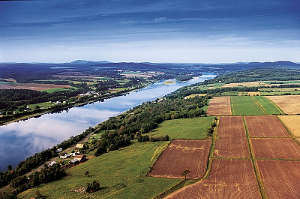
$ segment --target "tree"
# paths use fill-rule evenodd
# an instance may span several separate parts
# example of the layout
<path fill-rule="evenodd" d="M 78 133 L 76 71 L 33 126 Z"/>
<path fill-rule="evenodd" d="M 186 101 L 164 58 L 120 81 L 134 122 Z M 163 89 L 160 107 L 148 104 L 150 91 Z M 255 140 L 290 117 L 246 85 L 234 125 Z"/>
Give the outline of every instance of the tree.
<path fill-rule="evenodd" d="M 92 183 L 88 183 L 87 185 L 86 192 L 88 193 L 92 193 L 97 191 L 100 190 L 100 186 L 99 181 L 98 183 L 95 179 Z"/>
<path fill-rule="evenodd" d="M 182 176 L 183 176 L 185 177 L 185 181 L 187 176 L 190 172 L 190 171 L 186 169 L 186 170 L 183 171 Z"/>
<path fill-rule="evenodd" d="M 8 165 L 8 169 L 9 171 L 12 170 L 12 165 Z"/>

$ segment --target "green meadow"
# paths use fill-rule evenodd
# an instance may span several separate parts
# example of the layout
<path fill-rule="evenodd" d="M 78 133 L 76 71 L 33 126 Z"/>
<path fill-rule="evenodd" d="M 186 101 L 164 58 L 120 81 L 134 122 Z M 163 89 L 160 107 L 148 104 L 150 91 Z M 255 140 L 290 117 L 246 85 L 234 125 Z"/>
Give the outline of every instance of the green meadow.
<path fill-rule="evenodd" d="M 164 121 L 164 122 L 160 124 L 158 128 L 149 133 L 150 136 L 162 136 L 169 135 L 171 139 L 203 139 L 207 138 L 208 134 L 208 130 L 211 126 L 214 121 L 215 117 L 200 117 L 196 118 L 178 119 Z"/>
<path fill-rule="evenodd" d="M 68 175 L 60 180 L 38 186 L 37 188 L 31 189 L 19 194 L 18 198 L 22 198 L 26 199 L 35 196 L 37 190 L 44 196 L 53 199 L 64 199 L 87 198 L 115 198 L 126 199 L 131 198 L 148 199 L 156 196 L 173 186 L 181 180 L 179 179 L 171 179 L 147 177 L 146 176 L 150 168 L 157 158 L 160 153 L 166 148 L 169 142 L 147 142 L 145 143 L 135 143 L 129 146 L 116 151 L 113 151 L 91 159 L 86 162 L 67 170 Z M 102 188 L 100 191 L 88 194 L 80 191 L 89 183 L 94 180 L 97 180 Z M 89 172 L 89 176 L 84 175 L 87 170 Z"/>
<path fill-rule="evenodd" d="M 262 96 L 231 96 L 231 103 L 232 115 L 265 115 L 278 114 L 282 114 L 283 112 L 275 105 L 269 100 L 266 98 Z"/>

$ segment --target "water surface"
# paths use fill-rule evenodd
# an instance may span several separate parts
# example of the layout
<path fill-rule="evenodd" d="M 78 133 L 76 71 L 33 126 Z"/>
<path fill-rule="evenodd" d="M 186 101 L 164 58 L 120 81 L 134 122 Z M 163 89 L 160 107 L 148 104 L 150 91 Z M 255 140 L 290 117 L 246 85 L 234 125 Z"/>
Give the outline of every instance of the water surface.
<path fill-rule="evenodd" d="M 170 93 L 184 86 L 204 81 L 204 80 L 213 78 L 213 75 L 202 75 L 186 82 L 175 82 L 172 84 L 165 84 L 164 81 L 158 82 L 139 90 L 131 92 L 125 96 L 121 96 L 108 99 L 103 102 L 97 102 L 79 107 L 75 107 L 63 112 L 50 114 L 45 114 L 38 118 L 32 118 L 25 121 L 14 122 L 0 127 L 0 170 L 6 169 L 8 164 L 15 165 L 29 156 L 35 153 L 53 146 L 72 136 L 79 134 L 89 127 L 108 119 L 110 117 L 115 116 L 135 106 L 147 101 L 151 101 Z"/>

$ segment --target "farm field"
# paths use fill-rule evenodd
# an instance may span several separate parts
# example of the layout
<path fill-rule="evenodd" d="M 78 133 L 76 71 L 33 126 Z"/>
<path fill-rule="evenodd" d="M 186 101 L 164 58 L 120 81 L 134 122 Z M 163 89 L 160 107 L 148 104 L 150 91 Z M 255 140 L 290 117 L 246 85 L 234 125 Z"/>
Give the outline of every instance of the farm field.
<path fill-rule="evenodd" d="M 163 152 L 155 163 L 149 175 L 153 177 L 176 178 L 184 178 L 183 173 L 185 170 L 189 170 L 190 172 L 187 176 L 187 178 L 192 179 L 201 178 L 204 174 L 206 170 L 207 166 L 208 157 L 211 144 L 211 140 L 175 140 L 171 142 L 171 143 L 165 151 Z"/>
<path fill-rule="evenodd" d="M 245 119 L 250 137 L 289 137 L 289 135 L 285 128 L 279 119 L 275 116 L 246 116 Z"/>
<path fill-rule="evenodd" d="M 146 177 L 149 167 L 152 165 L 160 151 L 169 143 L 167 142 L 149 142 L 145 143 L 135 143 L 128 147 L 115 151 L 113 151 L 92 159 L 73 168 L 67 169 L 68 176 L 60 180 L 46 184 L 41 185 L 36 188 L 28 190 L 18 195 L 18 198 L 27 199 L 34 196 L 36 191 L 39 190 L 41 194 L 49 198 L 54 199 L 61 198 L 65 199 L 84 198 L 86 197 L 86 193 L 81 193 L 80 189 L 87 184 L 95 180 L 100 182 L 102 189 L 96 193 L 89 194 L 89 198 L 136 198 L 136 196 L 147 199 L 155 196 L 178 183 L 181 179 L 170 179 Z M 90 177 L 84 175 L 87 170 L 89 173 Z"/>
<path fill-rule="evenodd" d="M 262 115 L 275 114 L 279 114 L 281 113 L 279 109 L 269 101 L 263 97 L 261 96 L 231 96 L 232 115 Z"/>
<path fill-rule="evenodd" d="M 70 88 L 72 87 L 68 85 L 64 85 L 48 84 L 44 84 L 28 83 L 18 84 L 20 83 L 16 84 L 0 84 L 0 89 L 26 89 L 40 91 L 45 91 L 51 89 L 65 89 Z"/>
<path fill-rule="evenodd" d="M 238 116 L 224 116 L 220 118 L 218 130 L 218 137 L 222 138 L 227 137 L 244 137 L 245 135 L 245 133 L 243 121 L 242 117 Z"/>
<path fill-rule="evenodd" d="M 234 137 L 236 136 L 230 136 L 232 137 L 228 137 L 218 138 L 216 142 L 214 153 L 214 157 L 221 158 L 249 158 L 250 156 L 248 148 L 248 145 L 246 136 L 240 136 Z"/>
<path fill-rule="evenodd" d="M 221 87 L 226 88 L 231 87 L 229 88 L 236 87 L 258 87 L 267 86 L 271 85 L 266 82 L 258 81 L 254 82 L 245 82 L 231 83 L 225 84 Z"/>
<path fill-rule="evenodd" d="M 179 119 L 169 120 L 165 121 L 159 125 L 159 127 L 155 129 L 151 132 L 148 134 L 151 136 L 164 136 L 168 135 L 172 139 L 203 139 L 207 137 L 208 135 L 208 130 L 211 126 L 215 119 L 215 117 L 197 117 L 199 118 L 183 119 Z"/>
<path fill-rule="evenodd" d="M 168 196 L 167 199 L 187 199 L 185 198 L 194 199 L 202 198 L 227 199 L 237 198 L 242 199 L 256 199 L 261 198 L 258 184 L 257 183 L 255 174 L 250 160 L 235 160 L 215 159 L 212 164 L 212 168 L 210 174 L 208 178 L 198 182 L 194 184 L 179 190 Z"/>
<path fill-rule="evenodd" d="M 257 162 L 264 185 L 264 189 L 268 198 L 273 199 L 277 198 L 284 199 L 296 199 L 300 198 L 300 191 L 299 193 L 300 187 L 300 165 L 298 161 L 285 161 L 275 160 L 277 161 L 271 160 L 258 160 Z"/>
<path fill-rule="evenodd" d="M 291 96 L 268 96 L 267 98 L 271 100 L 281 108 L 285 113 L 290 114 L 300 114 L 300 95 L 293 95 Z"/>
<path fill-rule="evenodd" d="M 280 119 L 289 130 L 295 137 L 300 137 L 300 115 L 289 115 L 287 116 L 279 116 Z"/>
<path fill-rule="evenodd" d="M 254 152 L 256 158 L 278 159 L 299 160 L 300 160 L 300 146 L 291 138 L 255 138 L 251 140 Z"/>
<path fill-rule="evenodd" d="M 214 98 L 210 100 L 209 106 L 207 112 L 208 115 L 231 115 L 231 108 L 230 101 L 230 97 L 226 96 L 224 97 L 214 97 Z"/>
<path fill-rule="evenodd" d="M 243 123 L 242 117 L 236 116 L 227 116 L 225 117 L 221 117 L 220 120 L 218 130 L 218 139 L 217 137 L 214 153 L 215 158 L 216 157 L 231 158 L 249 158 L 249 154 L 247 140 L 245 131 Z"/>

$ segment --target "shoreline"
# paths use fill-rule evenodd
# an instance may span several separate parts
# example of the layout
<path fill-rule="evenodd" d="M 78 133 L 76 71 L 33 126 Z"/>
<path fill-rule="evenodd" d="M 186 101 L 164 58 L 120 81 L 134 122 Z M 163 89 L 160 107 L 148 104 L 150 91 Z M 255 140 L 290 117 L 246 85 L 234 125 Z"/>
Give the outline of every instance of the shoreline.
<path fill-rule="evenodd" d="M 25 121 L 32 118 L 37 117 L 41 117 L 42 115 L 59 112 L 71 109 L 72 108 L 78 107 L 93 103 L 99 102 L 116 97 L 127 95 L 129 93 L 146 87 L 159 81 L 161 80 L 159 80 L 157 81 L 147 83 L 141 87 L 135 88 L 130 89 L 125 91 L 121 91 L 117 93 L 111 93 L 108 95 L 104 95 L 96 99 L 92 99 L 84 102 L 78 103 L 76 103 L 62 107 L 56 111 L 55 112 L 55 108 L 46 109 L 40 112 L 34 113 L 32 113 L 19 117 L 6 121 L 2 121 L 2 117 L 0 120 L 0 126 L 4 126 L 15 122 Z"/>

